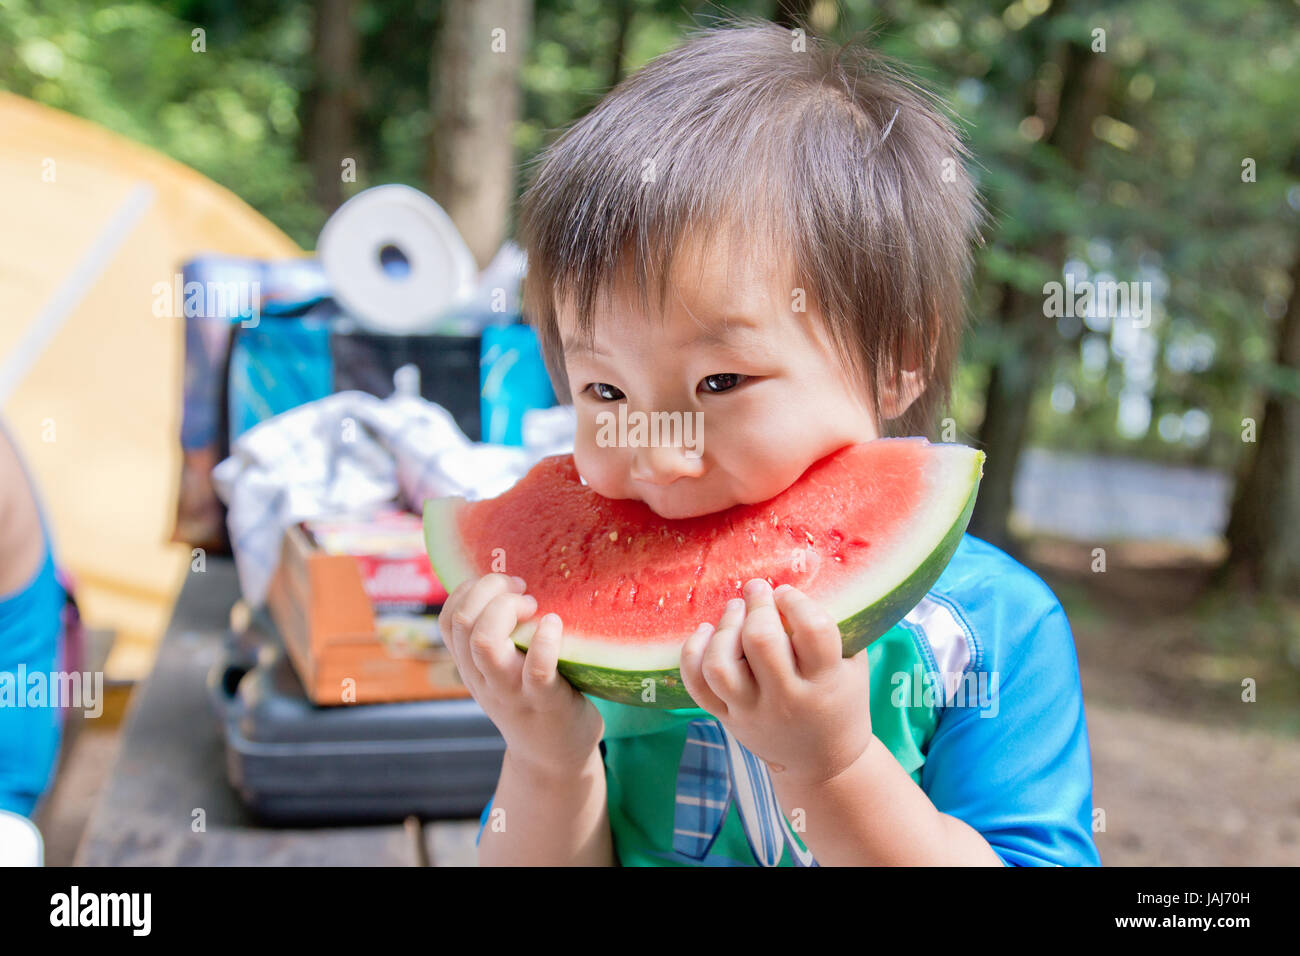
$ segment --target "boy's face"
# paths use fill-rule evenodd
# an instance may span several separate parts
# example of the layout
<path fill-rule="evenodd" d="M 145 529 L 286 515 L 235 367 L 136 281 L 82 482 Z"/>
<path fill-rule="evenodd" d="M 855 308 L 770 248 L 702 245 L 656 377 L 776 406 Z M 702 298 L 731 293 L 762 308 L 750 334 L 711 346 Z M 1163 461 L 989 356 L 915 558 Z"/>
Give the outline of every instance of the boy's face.
<path fill-rule="evenodd" d="M 652 314 L 643 312 L 638 294 L 625 283 L 616 287 L 612 298 L 596 306 L 594 351 L 585 350 L 577 336 L 574 312 L 561 307 L 558 320 L 566 347 L 565 363 L 577 419 L 574 455 L 577 469 L 593 490 L 612 499 L 639 499 L 664 518 L 693 517 L 771 498 L 786 489 L 815 461 L 844 446 L 878 437 L 874 414 L 838 362 L 818 317 L 811 311 L 793 312 L 793 289 L 783 270 L 732 251 L 725 237 L 707 249 L 681 248 L 676 257 L 663 315 L 657 315 L 655 291 L 650 294 Z M 626 422 L 620 427 L 619 404 L 626 404 Z M 677 419 L 675 434 L 663 426 Z"/>

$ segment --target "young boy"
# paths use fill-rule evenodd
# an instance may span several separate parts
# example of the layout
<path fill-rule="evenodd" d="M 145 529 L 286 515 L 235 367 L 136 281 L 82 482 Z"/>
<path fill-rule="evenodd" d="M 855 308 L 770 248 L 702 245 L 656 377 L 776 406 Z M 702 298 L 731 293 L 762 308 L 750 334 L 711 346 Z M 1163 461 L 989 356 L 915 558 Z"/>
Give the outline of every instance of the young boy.
<path fill-rule="evenodd" d="M 524 200 L 521 231 L 529 258 L 525 308 L 539 333 L 559 395 L 570 395 L 576 411 L 575 463 L 584 480 L 602 496 L 641 500 L 664 518 L 685 518 L 771 498 L 827 453 L 884 435 L 926 434 L 947 397 L 963 320 L 963 290 L 980 213 L 957 134 L 924 94 L 856 45 L 837 52 L 771 24 L 745 24 L 701 32 L 627 79 L 550 148 Z M 546 613 L 525 656 L 507 636 L 539 609 L 520 579 L 494 574 L 457 587 L 443 610 L 444 633 L 465 681 L 508 742 L 503 768 L 478 836 L 482 864 L 691 865 L 1097 865 L 1091 830 L 1091 768 L 1072 632 L 1057 600 L 1037 577 L 999 550 L 967 535 L 937 585 L 907 618 L 853 659 L 843 659 L 836 622 L 800 592 L 751 580 L 718 621 L 703 622 L 682 650 L 682 681 L 700 708 L 660 711 L 616 704 L 578 693 L 555 671 L 563 624 Z M 703 413 L 702 454 L 674 447 L 600 447 L 596 415 L 620 403 L 631 411 Z"/>

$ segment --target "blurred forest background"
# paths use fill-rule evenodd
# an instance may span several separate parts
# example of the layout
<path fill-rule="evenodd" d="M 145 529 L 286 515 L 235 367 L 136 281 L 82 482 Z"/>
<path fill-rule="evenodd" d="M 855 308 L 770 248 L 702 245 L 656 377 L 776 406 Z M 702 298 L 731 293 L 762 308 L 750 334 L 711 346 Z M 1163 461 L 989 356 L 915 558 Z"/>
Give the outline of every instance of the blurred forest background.
<path fill-rule="evenodd" d="M 1300 272 L 1300 130 L 1293 97 L 1300 84 L 1300 16 L 1295 3 L 1264 0 L 1138 0 L 1134 2 L 773 0 L 719 4 L 670 0 L 320 0 L 184 0 L 106 5 L 85 0 L 5 0 L 0 6 L 0 85 L 153 146 L 230 188 L 310 250 L 325 218 L 347 196 L 378 183 L 403 182 L 422 188 L 447 207 L 482 262 L 511 230 L 511 212 L 532 156 L 623 76 L 679 41 L 687 27 L 727 13 L 773 17 L 835 39 L 870 29 L 880 45 L 948 99 L 963 122 L 978 164 L 973 169 L 995 218 L 981 251 L 964 370 L 953 410 L 962 438 L 981 440 L 991 452 L 976 524 L 981 535 L 1004 544 L 1017 456 L 1025 444 L 1206 466 L 1247 475 L 1233 528 L 1243 569 L 1274 591 L 1300 592 L 1300 537 L 1280 533 L 1300 524 L 1300 436 L 1295 281 Z M 1150 282 L 1155 301 L 1147 330 L 1102 316 L 1043 319 L 1043 283 L 1061 279 L 1065 269 L 1082 279 Z M 472 57 L 475 36 L 497 25 L 516 38 L 501 57 Z M 355 158 L 355 182 L 340 177 L 341 158 Z"/>
<path fill-rule="evenodd" d="M 863 31 L 951 104 L 969 138 L 977 181 L 993 216 L 981 247 L 950 439 L 978 444 L 990 455 L 972 532 L 1012 550 L 1047 577 L 1071 612 L 1091 706 L 1105 702 L 1300 733 L 1300 137 L 1300 7 L 1295 0 L 944 0 L 754 0 L 720 3 L 673 0 L 187 0 L 108 4 L 83 0 L 0 0 L 0 87 L 94 121 L 178 159 L 234 191 L 309 250 L 327 216 L 347 197 L 372 185 L 401 181 L 425 190 L 449 210 L 482 266 L 512 230 L 513 203 L 539 150 L 628 73 L 679 42 L 688 29 L 729 14 L 770 18 L 836 40 Z M 1076 280 L 1146 282 L 1153 296 L 1149 326 L 1104 314 L 1046 316 L 1044 286 L 1069 274 Z M 1033 533 L 1012 512 L 1032 508 L 1035 486 L 1091 481 L 1077 535 Z M 1138 527 L 1164 504 L 1175 524 L 1205 530 L 1171 543 Z M 1286 805 L 1270 846 L 1298 841 L 1295 806 Z M 1242 718 L 1242 677 L 1259 679 L 1260 705 Z M 507 29 L 504 55 L 478 54 L 496 26 Z M 340 163 L 355 159 L 355 182 L 340 176 Z M 1207 773 L 1233 775 L 1220 761 Z"/>

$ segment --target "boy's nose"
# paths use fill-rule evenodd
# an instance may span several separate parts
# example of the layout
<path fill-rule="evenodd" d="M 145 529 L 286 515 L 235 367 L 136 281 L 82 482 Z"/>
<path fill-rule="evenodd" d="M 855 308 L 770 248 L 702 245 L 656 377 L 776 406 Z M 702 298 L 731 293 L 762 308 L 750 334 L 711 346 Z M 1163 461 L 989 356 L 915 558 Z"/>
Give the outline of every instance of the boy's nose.
<path fill-rule="evenodd" d="M 634 447 L 631 475 L 634 480 L 648 484 L 666 485 L 684 477 L 698 477 L 703 474 L 702 458 L 688 447 L 658 446 Z"/>

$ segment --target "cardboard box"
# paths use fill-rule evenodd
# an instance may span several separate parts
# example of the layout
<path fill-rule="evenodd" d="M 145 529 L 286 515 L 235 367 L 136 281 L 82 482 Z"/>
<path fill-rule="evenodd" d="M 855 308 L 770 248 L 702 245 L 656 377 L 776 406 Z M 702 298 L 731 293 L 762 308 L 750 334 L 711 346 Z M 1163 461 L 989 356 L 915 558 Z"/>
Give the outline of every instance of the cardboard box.
<path fill-rule="evenodd" d="M 435 614 L 412 613 L 410 568 L 385 572 L 385 562 L 373 556 L 327 553 L 303 525 L 295 525 L 285 533 L 280 563 L 272 582 L 266 603 L 309 698 L 319 706 L 468 697 L 469 693 L 460 680 L 449 652 L 437 638 Z M 383 599 L 372 601 L 365 588 L 368 582 L 376 593 L 394 594 L 401 613 Z M 439 584 L 432 592 L 416 587 L 416 592 L 433 594 L 439 607 L 446 594 Z M 408 560 L 399 555 L 394 562 Z"/>

